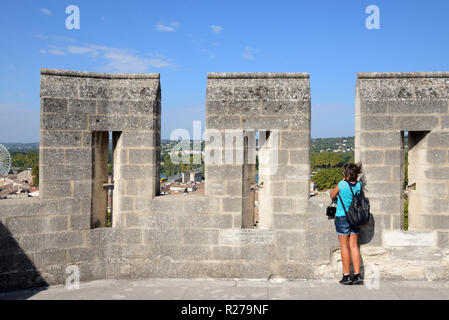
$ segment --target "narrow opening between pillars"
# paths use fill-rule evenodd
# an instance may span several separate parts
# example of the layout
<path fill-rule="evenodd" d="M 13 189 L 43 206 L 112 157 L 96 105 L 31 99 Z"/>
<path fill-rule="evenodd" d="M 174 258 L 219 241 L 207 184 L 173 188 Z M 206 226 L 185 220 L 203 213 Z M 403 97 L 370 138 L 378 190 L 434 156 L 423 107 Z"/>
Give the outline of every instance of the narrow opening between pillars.
<path fill-rule="evenodd" d="M 270 162 L 277 161 L 277 157 L 273 157 L 273 150 L 269 149 L 271 131 L 263 130 L 258 131 L 248 131 L 244 132 L 243 150 L 244 154 L 242 194 L 243 199 L 242 212 L 242 228 L 262 228 L 266 229 L 271 227 L 271 216 L 268 215 L 272 210 L 268 187 L 270 183 L 270 170 L 278 164 Z"/>
<path fill-rule="evenodd" d="M 420 209 L 417 206 L 419 194 L 417 192 L 417 185 L 419 185 L 422 180 L 421 174 L 425 165 L 425 159 L 422 159 L 423 153 L 419 151 L 425 151 L 425 146 L 421 145 L 420 143 L 427 135 L 430 131 L 404 131 L 402 134 L 403 144 L 402 173 L 403 191 L 401 219 L 401 230 L 409 230 L 410 226 L 414 225 L 413 220 Z"/>
<path fill-rule="evenodd" d="M 105 131 L 97 131 L 92 133 L 92 188 L 91 211 L 91 228 L 95 228 L 112 227 L 113 211 L 113 199 L 114 181 L 117 171 L 115 164 L 117 156 L 116 148 L 122 132 L 115 131 L 111 132 Z"/>

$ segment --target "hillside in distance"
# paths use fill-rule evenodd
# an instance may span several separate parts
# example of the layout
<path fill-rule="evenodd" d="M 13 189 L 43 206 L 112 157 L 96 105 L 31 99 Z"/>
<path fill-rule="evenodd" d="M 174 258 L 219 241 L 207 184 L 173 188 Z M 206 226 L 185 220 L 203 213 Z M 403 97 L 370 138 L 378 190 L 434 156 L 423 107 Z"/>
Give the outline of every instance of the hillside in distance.
<path fill-rule="evenodd" d="M 354 137 L 341 137 L 337 138 L 320 138 L 312 139 L 311 148 L 311 152 L 352 152 L 354 149 Z M 39 151 L 39 142 L 29 143 L 0 143 L 1 144 L 3 144 L 8 150 L 13 151 L 23 152 L 32 151 Z M 175 145 L 178 142 L 174 141 L 170 141 L 169 139 L 162 139 L 160 144 L 165 145 L 165 149 Z M 204 146 L 204 142 L 202 145 Z"/>
<path fill-rule="evenodd" d="M 0 144 L 4 145 L 10 152 L 19 152 L 38 151 L 39 149 L 39 144 L 38 142 L 32 143 L 4 143 L 0 142 Z"/>

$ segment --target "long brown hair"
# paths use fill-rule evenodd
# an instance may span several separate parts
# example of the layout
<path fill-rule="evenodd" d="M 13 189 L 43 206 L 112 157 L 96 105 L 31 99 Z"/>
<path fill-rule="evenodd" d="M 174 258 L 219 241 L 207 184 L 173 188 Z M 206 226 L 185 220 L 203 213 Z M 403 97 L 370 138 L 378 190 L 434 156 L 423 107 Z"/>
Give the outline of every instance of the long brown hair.
<path fill-rule="evenodd" d="M 345 179 L 347 179 L 349 181 L 353 182 L 357 181 L 359 176 L 362 172 L 362 163 L 360 162 L 356 163 L 358 164 L 353 163 L 347 164 L 344 166 L 345 172 Z"/>

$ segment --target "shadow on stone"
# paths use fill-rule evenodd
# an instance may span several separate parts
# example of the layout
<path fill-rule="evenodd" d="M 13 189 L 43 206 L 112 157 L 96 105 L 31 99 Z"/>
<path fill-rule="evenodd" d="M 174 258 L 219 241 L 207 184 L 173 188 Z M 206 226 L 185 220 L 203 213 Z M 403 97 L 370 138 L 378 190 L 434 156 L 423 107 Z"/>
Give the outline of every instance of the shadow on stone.
<path fill-rule="evenodd" d="M 358 241 L 359 245 L 363 245 L 369 243 L 373 239 L 375 232 L 375 221 L 374 216 L 370 213 L 370 218 L 368 223 L 360 227 L 360 235 Z"/>
<path fill-rule="evenodd" d="M 0 222 L 0 299 L 25 299 L 48 287 L 48 283 L 43 279 L 33 263 L 32 258 L 28 257 L 19 245 L 7 228 Z M 9 295 L 2 294 L 8 291 L 31 288 L 32 287 L 41 287 L 37 289 L 25 290 L 12 295 L 8 294 Z"/>

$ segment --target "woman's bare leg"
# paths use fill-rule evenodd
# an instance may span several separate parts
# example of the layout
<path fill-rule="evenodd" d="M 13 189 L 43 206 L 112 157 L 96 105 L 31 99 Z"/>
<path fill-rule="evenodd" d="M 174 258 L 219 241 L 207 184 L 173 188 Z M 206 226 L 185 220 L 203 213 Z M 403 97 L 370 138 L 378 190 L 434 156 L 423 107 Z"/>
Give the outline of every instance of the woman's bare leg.
<path fill-rule="evenodd" d="M 342 261 L 343 267 L 343 273 L 346 274 L 350 274 L 350 257 L 349 240 L 349 236 L 338 236 L 340 242 L 341 254 Z"/>
<path fill-rule="evenodd" d="M 358 235 L 356 234 L 350 234 L 349 238 L 349 242 L 350 252 L 352 262 L 354 269 L 354 273 L 358 274 L 359 272 L 360 274 L 360 252 L 358 244 Z"/>

